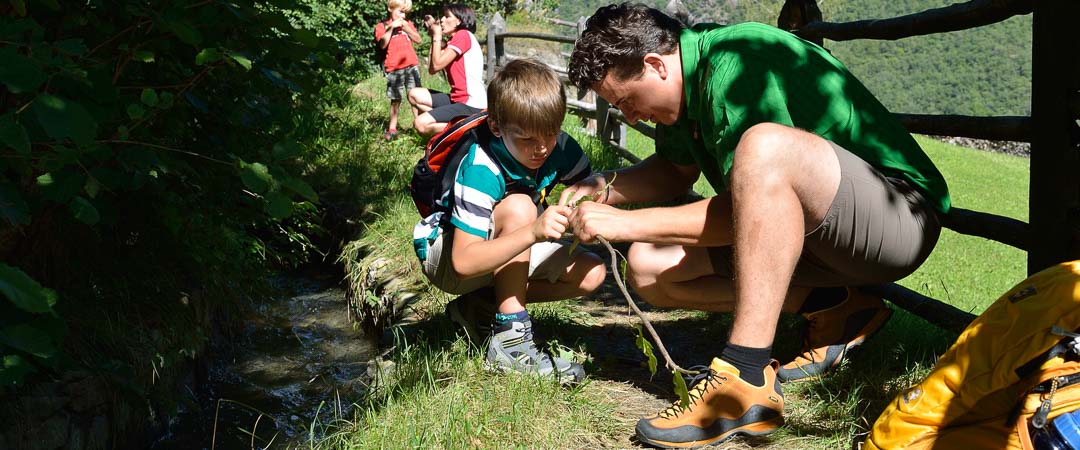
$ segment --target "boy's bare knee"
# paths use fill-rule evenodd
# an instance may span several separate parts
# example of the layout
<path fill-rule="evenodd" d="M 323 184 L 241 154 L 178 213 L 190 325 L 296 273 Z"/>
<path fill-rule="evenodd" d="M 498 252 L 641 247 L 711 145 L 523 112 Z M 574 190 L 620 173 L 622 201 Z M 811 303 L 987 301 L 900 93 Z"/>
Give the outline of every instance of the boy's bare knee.
<path fill-rule="evenodd" d="M 497 232 L 501 230 L 512 230 L 535 221 L 537 217 L 537 208 L 528 195 L 522 194 L 510 194 L 495 205 L 493 212 L 493 218 Z"/>
<path fill-rule="evenodd" d="M 580 284 L 583 290 L 590 292 L 594 291 L 601 286 L 606 277 L 606 268 L 598 256 L 591 253 L 582 253 L 583 258 L 579 257 L 581 263 L 585 263 L 588 268 Z"/>

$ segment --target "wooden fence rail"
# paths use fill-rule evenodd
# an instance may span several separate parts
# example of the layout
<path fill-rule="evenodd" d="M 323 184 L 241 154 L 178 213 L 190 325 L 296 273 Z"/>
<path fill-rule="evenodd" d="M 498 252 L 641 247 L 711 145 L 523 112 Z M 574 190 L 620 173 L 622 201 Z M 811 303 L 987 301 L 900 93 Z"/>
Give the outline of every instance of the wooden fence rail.
<path fill-rule="evenodd" d="M 1019 14 L 1028 14 L 1034 10 L 1032 0 L 976 0 L 891 19 L 836 23 L 823 22 L 815 0 L 787 0 L 778 22 L 780 26 L 813 41 L 861 39 L 897 39 L 911 36 L 965 29 L 998 22 Z M 1032 117 L 1005 116 L 997 117 L 979 117 L 952 115 L 897 114 L 898 119 L 911 133 L 1037 143 L 1038 125 Z M 942 220 L 942 225 L 958 233 L 986 238 L 1027 251 L 1029 255 L 1029 273 L 1050 265 L 1043 261 L 1033 262 L 1033 255 L 1048 246 L 1061 244 L 1062 239 L 1036 238 L 1030 224 L 1012 218 L 954 207 Z M 641 160 L 626 148 L 626 127 L 630 127 L 655 140 L 655 129 L 642 123 L 628 123 L 622 113 L 594 94 L 578 90 L 575 98 L 568 99 L 568 112 L 590 120 L 586 128 L 594 128 L 596 136 L 614 149 L 619 156 L 635 163 Z M 945 329 L 961 331 L 976 315 L 895 284 L 862 287 L 887 299 L 896 305 Z M 1063 207 L 1072 214 L 1073 242 L 1063 254 L 1058 248 L 1056 262 L 1080 258 L 1080 205 L 1079 163 L 1075 154 L 1065 160 L 1066 168 L 1056 168 L 1054 182 L 1070 193 L 1057 197 L 1069 204 L 1054 206 L 1058 211 Z M 573 44 L 577 37 L 527 32 L 508 32 L 501 16 L 497 13 L 488 26 L 488 78 L 492 76 L 496 68 L 517 57 L 504 52 L 505 39 L 530 39 Z M 1064 17 L 1080 17 L 1080 8 L 1074 0 L 1043 0 L 1057 5 L 1048 9 L 1058 14 L 1073 13 Z M 1033 144 L 1031 215 L 1037 218 L 1036 205 L 1051 206 L 1036 199 L 1036 164 Z M 576 23 L 558 20 L 550 20 L 560 26 L 575 27 L 578 37 L 583 30 L 585 18 Z M 1080 80 L 1080 58 L 1072 56 L 1071 76 Z M 1080 92 L 1066 97 L 1059 103 L 1080 105 Z M 566 83 L 566 68 L 549 64 Z M 1064 37 L 1068 32 L 1062 23 L 1061 32 Z"/>

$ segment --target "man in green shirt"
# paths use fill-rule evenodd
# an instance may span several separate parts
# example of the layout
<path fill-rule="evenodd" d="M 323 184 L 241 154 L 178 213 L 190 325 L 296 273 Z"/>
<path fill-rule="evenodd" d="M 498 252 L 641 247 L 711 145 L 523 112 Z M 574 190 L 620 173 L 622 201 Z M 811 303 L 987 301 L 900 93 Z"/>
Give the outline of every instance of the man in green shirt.
<path fill-rule="evenodd" d="M 627 278 L 643 299 L 660 306 L 736 312 L 728 342 L 690 394 L 691 405 L 684 409 L 678 404 L 638 422 L 637 433 L 641 441 L 669 448 L 715 443 L 737 434 L 769 434 L 783 423 L 783 398 L 778 381 L 812 380 L 839 364 L 845 352 L 884 326 L 892 311 L 880 300 L 852 287 L 894 281 L 914 271 L 930 253 L 941 229 L 937 218 L 951 206 L 945 180 L 905 129 L 842 64 L 820 47 L 771 26 L 749 23 L 730 26 L 703 25 L 688 29 L 657 10 L 641 5 L 602 6 L 590 19 L 572 54 L 568 72 L 572 83 L 592 89 L 622 111 L 629 121 L 646 120 L 657 124 L 656 153 L 633 167 L 620 170 L 612 188 L 597 202 L 582 202 L 570 218 L 577 237 L 588 243 L 600 235 L 611 241 L 631 241 Z M 800 313 L 809 320 L 804 352 L 786 365 L 771 359 L 771 348 L 780 312 Z M 610 205 L 668 200 L 684 194 L 702 174 L 719 194 L 711 198 L 679 206 L 623 210 Z M 614 174 L 597 174 L 565 190 L 560 205 L 596 193 Z"/>

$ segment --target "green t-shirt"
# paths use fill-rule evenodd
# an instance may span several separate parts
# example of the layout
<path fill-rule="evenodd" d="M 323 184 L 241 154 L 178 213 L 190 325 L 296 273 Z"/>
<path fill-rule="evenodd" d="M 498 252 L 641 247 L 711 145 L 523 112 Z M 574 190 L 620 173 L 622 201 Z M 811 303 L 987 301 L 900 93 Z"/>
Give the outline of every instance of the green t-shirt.
<path fill-rule="evenodd" d="M 726 191 L 735 147 L 743 133 L 754 124 L 772 122 L 807 130 L 837 144 L 866 161 L 888 176 L 906 180 L 921 190 L 938 212 L 947 213 L 950 207 L 948 189 L 944 178 L 903 126 L 842 64 L 822 48 L 774 27 L 758 23 L 743 23 L 730 26 L 704 24 L 682 31 L 680 46 L 686 103 L 685 112 L 673 126 L 657 126 L 656 153 L 673 163 L 698 166 L 717 192 Z"/>

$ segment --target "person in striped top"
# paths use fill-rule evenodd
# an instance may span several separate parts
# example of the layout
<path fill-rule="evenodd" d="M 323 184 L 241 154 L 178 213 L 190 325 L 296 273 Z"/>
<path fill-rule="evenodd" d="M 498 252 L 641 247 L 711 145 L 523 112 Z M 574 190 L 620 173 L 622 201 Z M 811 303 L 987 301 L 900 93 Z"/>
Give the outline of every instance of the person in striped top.
<path fill-rule="evenodd" d="M 546 197 L 556 183 L 572 185 L 592 176 L 591 164 L 577 142 L 559 130 L 566 110 L 564 87 L 554 72 L 544 64 L 526 58 L 507 64 L 492 80 L 487 90 L 491 102 L 487 125 L 491 133 L 481 133 L 459 166 L 453 187 L 441 198 L 443 208 L 420 221 L 414 229 L 414 242 L 425 276 L 442 291 L 463 295 L 449 303 L 446 313 L 463 327 L 470 340 L 478 345 L 488 338 L 486 363 L 491 370 L 535 373 L 565 382 L 579 381 L 583 376 L 582 366 L 538 350 L 532 339 L 532 324 L 526 308 L 527 303 L 567 299 L 589 294 L 603 283 L 606 273 L 601 259 L 563 239 L 573 207 L 562 205 L 547 206 Z"/>

